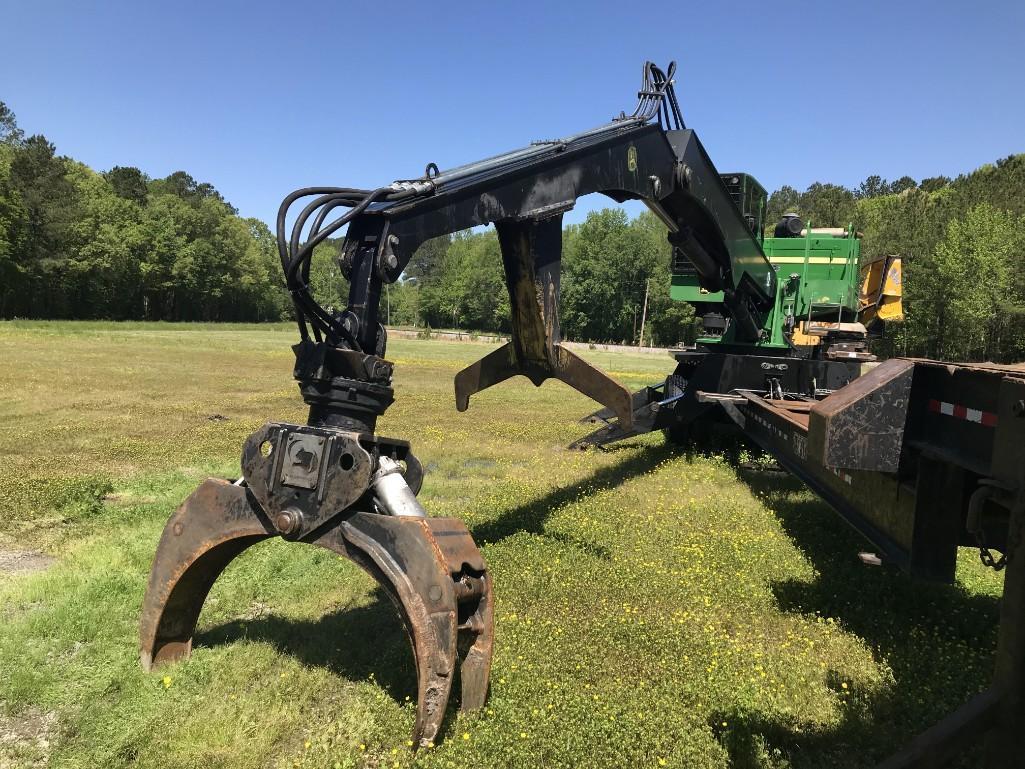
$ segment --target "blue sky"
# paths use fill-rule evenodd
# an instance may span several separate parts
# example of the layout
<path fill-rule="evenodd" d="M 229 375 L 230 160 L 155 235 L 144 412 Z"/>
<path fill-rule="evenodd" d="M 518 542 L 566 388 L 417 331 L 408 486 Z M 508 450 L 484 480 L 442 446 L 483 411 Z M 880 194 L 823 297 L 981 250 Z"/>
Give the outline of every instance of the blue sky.
<path fill-rule="evenodd" d="M 136 165 L 154 177 L 180 169 L 214 185 L 245 214 L 271 222 L 280 199 L 295 187 L 320 184 L 366 187 L 421 174 L 428 160 L 443 168 L 596 125 L 634 104 L 643 60 L 678 60 L 677 89 L 686 121 L 699 135 L 720 171 L 749 170 L 770 190 L 787 183 L 801 188 L 816 180 L 855 185 L 871 172 L 891 178 L 957 174 L 1025 148 L 1025 1 L 991 2 L 725 3 L 383 2 L 371 3 L 197 2 L 67 2 L 4 0 L 0 25 L 0 94 L 28 133 L 43 132 L 64 153 L 103 171 L 115 165 Z M 601 202 L 588 200 L 570 221 Z"/>

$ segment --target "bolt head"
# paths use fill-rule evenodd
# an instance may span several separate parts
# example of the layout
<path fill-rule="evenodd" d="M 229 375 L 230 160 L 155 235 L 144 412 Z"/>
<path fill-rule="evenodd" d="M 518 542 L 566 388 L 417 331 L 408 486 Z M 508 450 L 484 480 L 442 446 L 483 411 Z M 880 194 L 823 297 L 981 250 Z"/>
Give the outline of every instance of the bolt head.
<path fill-rule="evenodd" d="M 274 522 L 275 526 L 280 534 L 284 536 L 292 535 L 297 533 L 301 530 L 303 521 L 302 513 L 298 510 L 290 508 L 281 512 L 275 517 Z"/>

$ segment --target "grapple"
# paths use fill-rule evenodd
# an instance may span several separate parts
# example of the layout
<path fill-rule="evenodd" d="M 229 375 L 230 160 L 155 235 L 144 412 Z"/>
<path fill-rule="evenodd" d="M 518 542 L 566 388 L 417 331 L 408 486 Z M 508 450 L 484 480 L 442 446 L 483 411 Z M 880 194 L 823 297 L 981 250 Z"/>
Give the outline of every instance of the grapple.
<path fill-rule="evenodd" d="M 561 343 L 559 308 L 561 275 L 562 215 L 557 213 L 538 218 L 498 221 L 496 227 L 502 253 L 506 284 L 510 300 L 511 340 L 459 372 L 455 378 L 456 407 L 460 411 L 467 411 L 470 396 L 517 375 L 524 375 L 537 387 L 550 378 L 557 379 L 604 405 L 626 430 L 632 429 L 634 413 L 630 392 L 613 379 L 572 352 Z"/>
<path fill-rule="evenodd" d="M 461 708 L 470 709 L 482 707 L 487 694 L 493 639 L 493 598 L 491 580 L 481 556 L 465 526 L 455 518 L 428 518 L 416 498 L 422 476 L 420 465 L 405 442 L 334 428 L 271 423 L 254 433 L 245 444 L 242 461 L 244 476 L 234 483 L 213 478 L 203 482 L 167 522 L 156 553 L 143 606 L 141 625 L 141 662 L 146 670 L 190 655 L 199 613 L 214 582 L 228 564 L 251 545 L 272 537 L 324 547 L 357 563 L 381 585 L 400 613 L 412 645 L 416 661 L 418 697 L 413 739 L 418 746 L 433 741 L 440 729 L 456 674 L 461 681 Z"/>

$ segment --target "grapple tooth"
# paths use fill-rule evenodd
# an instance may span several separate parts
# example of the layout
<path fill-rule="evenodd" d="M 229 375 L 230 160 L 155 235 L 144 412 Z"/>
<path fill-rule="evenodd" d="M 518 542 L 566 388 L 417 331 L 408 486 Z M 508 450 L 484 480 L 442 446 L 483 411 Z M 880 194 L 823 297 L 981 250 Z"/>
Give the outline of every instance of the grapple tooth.
<path fill-rule="evenodd" d="M 359 512 L 343 521 L 336 531 L 344 542 L 317 542 L 338 551 L 338 543 L 347 549 L 347 555 L 371 573 L 385 588 L 398 607 L 414 649 L 418 680 L 418 702 L 413 735 L 414 743 L 422 746 L 434 741 L 442 723 L 458 665 L 462 673 L 463 709 L 480 708 L 486 696 L 491 657 L 493 617 L 489 577 L 480 554 L 463 524 L 457 519 L 392 517 Z M 469 594 L 460 586 L 465 576 L 475 578 L 484 587 Z"/>
<path fill-rule="evenodd" d="M 361 512 L 347 515 L 305 542 L 327 548 L 354 561 L 378 581 L 397 606 L 414 650 L 418 683 L 417 708 L 413 739 L 418 746 L 434 741 L 441 726 L 457 669 L 461 674 L 463 710 L 481 707 L 486 699 L 492 651 L 493 603 L 490 576 L 465 526 L 456 519 L 395 517 Z M 141 626 L 141 658 L 144 669 L 188 656 L 199 614 L 211 586 L 230 561 L 249 546 L 278 533 L 244 488 L 217 479 L 205 481 L 169 520 L 159 544 L 144 601 Z"/>
<path fill-rule="evenodd" d="M 190 655 L 195 627 L 204 602 L 214 582 L 231 560 L 251 545 L 275 535 L 274 529 L 253 505 L 245 489 L 223 480 L 209 479 L 200 485 L 171 517 L 165 527 L 155 555 L 144 600 L 140 626 L 140 656 L 143 668 L 148 671 L 154 666 Z"/>
<path fill-rule="evenodd" d="M 457 519 L 436 518 L 426 520 L 432 531 L 432 537 L 438 545 L 449 573 L 453 578 L 457 603 L 458 633 L 457 649 L 461 687 L 460 709 L 466 711 L 482 708 L 488 692 L 493 647 L 494 601 L 491 575 L 487 571 L 482 557 L 465 526 Z"/>

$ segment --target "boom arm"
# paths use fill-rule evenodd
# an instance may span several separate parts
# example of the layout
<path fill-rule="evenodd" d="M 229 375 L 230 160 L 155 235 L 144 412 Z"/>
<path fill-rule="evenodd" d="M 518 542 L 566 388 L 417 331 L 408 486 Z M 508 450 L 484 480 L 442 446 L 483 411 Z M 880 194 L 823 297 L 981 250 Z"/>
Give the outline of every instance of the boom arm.
<path fill-rule="evenodd" d="M 430 238 L 493 222 L 497 226 L 512 308 L 513 342 L 461 373 L 457 379 L 457 406 L 464 409 L 470 394 L 520 372 L 537 384 L 554 375 L 611 407 L 626 424 L 630 422 L 629 393 L 559 345 L 558 303 L 561 250 L 561 216 L 582 196 L 599 191 L 617 201 L 640 199 L 669 227 L 669 242 L 693 263 L 704 289 L 722 292 L 741 339 L 755 341 L 775 295 L 775 272 L 726 190 L 694 131 L 684 127 L 673 89 L 674 64 L 665 72 L 648 62 L 636 112 L 564 140 L 536 142 L 527 147 L 441 173 L 432 163 L 422 179 L 398 182 L 374 192 L 326 189 L 298 192 L 285 201 L 288 205 L 302 193 L 324 193 L 297 218 L 288 248 L 284 244 L 285 203 L 279 218 L 279 245 L 304 332 L 305 319 L 309 319 L 319 342 L 321 331 L 328 344 L 377 356 L 384 355 L 384 335 L 377 316 L 381 283 L 396 281 L 418 247 Z M 349 305 L 342 315 L 332 318 L 309 297 L 305 281 L 311 248 L 345 223 L 348 227 L 342 253 L 342 268 L 351 281 Z M 327 211 L 338 206 L 354 206 L 350 213 L 321 229 Z M 316 211 L 316 217 L 301 249 L 303 227 Z"/>

